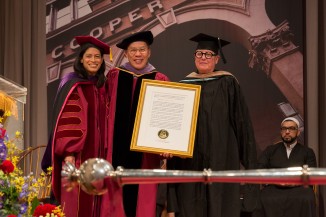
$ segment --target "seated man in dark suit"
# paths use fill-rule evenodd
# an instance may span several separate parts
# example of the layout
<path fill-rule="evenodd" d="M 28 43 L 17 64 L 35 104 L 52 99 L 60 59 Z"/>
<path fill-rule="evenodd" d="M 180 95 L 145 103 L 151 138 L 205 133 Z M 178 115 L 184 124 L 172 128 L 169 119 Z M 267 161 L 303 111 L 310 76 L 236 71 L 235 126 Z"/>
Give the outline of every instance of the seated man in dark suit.
<path fill-rule="evenodd" d="M 290 185 L 278 184 L 280 185 L 267 185 L 262 189 L 261 194 L 262 215 L 266 217 L 316 217 L 316 204 L 314 192 L 312 186 Z M 268 146 L 263 152 L 259 160 L 259 168 L 264 169 L 279 168 L 296 167 L 306 165 L 310 167 L 315 167 L 317 166 L 315 154 L 312 149 L 297 142 L 297 138 L 300 133 L 300 125 L 298 120 L 292 117 L 288 117 L 283 120 L 281 124 L 281 132 L 282 142 Z"/>

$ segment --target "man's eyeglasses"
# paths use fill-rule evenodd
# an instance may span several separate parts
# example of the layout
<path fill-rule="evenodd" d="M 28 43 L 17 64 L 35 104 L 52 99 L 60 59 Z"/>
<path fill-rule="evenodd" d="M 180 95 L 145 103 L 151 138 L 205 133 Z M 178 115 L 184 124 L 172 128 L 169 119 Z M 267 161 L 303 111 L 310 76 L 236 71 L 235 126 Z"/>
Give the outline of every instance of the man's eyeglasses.
<path fill-rule="evenodd" d="M 134 48 L 128 49 L 129 54 L 133 56 L 134 55 L 137 53 L 138 50 L 141 54 L 143 54 L 147 52 L 148 48 L 144 47 L 140 48 L 136 49 L 138 48 Z"/>
<path fill-rule="evenodd" d="M 207 52 L 197 51 L 194 53 L 197 58 L 202 58 L 203 54 L 204 55 L 206 59 L 210 59 L 214 56 L 217 56 L 217 54 L 211 52 Z"/>
<path fill-rule="evenodd" d="M 281 127 L 281 131 L 286 132 L 288 130 L 290 132 L 292 132 L 298 130 L 298 128 L 296 127 L 291 126 L 293 127 Z"/>

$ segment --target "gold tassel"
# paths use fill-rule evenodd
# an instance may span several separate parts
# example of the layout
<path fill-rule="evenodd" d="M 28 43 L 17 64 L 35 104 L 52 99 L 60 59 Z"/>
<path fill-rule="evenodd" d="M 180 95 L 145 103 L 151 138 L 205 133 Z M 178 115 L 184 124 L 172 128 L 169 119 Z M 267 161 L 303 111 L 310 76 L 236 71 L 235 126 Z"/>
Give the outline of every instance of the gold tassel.
<path fill-rule="evenodd" d="M 110 51 L 109 58 L 112 63 L 113 59 L 112 50 L 110 46 Z"/>

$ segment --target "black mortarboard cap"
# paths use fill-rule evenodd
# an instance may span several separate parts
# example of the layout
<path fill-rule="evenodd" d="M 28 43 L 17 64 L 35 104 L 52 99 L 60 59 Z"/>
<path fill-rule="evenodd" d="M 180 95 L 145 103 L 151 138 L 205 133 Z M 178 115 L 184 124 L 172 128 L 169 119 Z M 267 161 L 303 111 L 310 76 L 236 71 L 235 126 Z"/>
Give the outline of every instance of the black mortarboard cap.
<path fill-rule="evenodd" d="M 136 41 L 143 41 L 150 45 L 153 43 L 153 35 L 151 31 L 144 31 L 140 32 L 134 33 L 133 34 L 124 39 L 116 45 L 119 48 L 126 50 L 130 44 Z"/>
<path fill-rule="evenodd" d="M 80 46 L 82 46 L 87 43 L 88 43 L 92 44 L 101 49 L 102 49 L 104 54 L 110 54 L 110 49 L 109 45 L 94 37 L 90 36 L 76 36 L 75 38 L 77 42 Z"/>
<path fill-rule="evenodd" d="M 206 34 L 200 33 L 195 36 L 189 39 L 190 40 L 198 43 L 196 50 L 200 49 L 204 49 L 213 51 L 215 53 L 220 55 L 224 63 L 226 63 L 226 60 L 222 51 L 222 47 L 226 45 L 230 44 L 230 42 L 224 40 L 217 37 L 214 37 Z"/>

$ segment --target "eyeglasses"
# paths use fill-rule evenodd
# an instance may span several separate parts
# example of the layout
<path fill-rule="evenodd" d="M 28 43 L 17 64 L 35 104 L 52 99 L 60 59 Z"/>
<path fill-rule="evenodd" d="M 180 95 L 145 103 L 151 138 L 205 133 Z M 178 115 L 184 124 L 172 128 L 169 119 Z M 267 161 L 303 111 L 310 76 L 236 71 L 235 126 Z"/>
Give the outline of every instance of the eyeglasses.
<path fill-rule="evenodd" d="M 214 56 L 217 56 L 217 54 L 211 52 L 207 52 L 197 51 L 194 53 L 197 58 L 202 58 L 203 54 L 204 55 L 206 59 L 210 59 Z"/>
<path fill-rule="evenodd" d="M 149 48 L 143 47 L 139 48 L 134 48 L 128 49 L 129 54 L 133 56 L 134 55 L 138 52 L 136 51 L 138 51 L 142 54 L 146 53 L 148 49 Z"/>
<path fill-rule="evenodd" d="M 91 59 L 95 58 L 93 59 L 95 60 L 99 60 L 103 58 L 101 57 L 103 56 L 99 55 L 85 54 L 84 58 Z"/>
<path fill-rule="evenodd" d="M 293 127 L 281 127 L 281 131 L 286 132 L 288 130 L 290 132 L 292 132 L 298 130 L 298 128 L 296 127 L 291 126 Z"/>

